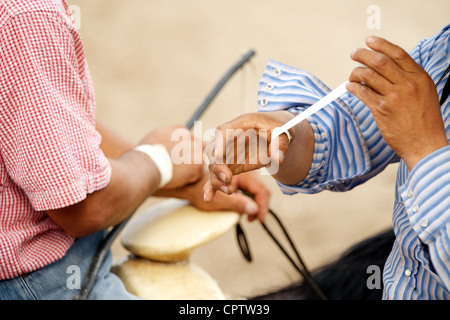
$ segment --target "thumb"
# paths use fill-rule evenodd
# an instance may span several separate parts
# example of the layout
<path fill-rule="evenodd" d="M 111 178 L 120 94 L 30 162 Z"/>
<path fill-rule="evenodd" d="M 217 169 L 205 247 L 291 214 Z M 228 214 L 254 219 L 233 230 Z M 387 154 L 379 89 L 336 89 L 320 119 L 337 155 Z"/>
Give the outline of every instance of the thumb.
<path fill-rule="evenodd" d="M 290 141 L 289 140 L 287 135 L 286 134 L 282 134 L 282 135 L 276 137 L 270 141 L 270 156 L 271 160 L 276 162 L 279 166 L 283 160 L 289 146 Z"/>

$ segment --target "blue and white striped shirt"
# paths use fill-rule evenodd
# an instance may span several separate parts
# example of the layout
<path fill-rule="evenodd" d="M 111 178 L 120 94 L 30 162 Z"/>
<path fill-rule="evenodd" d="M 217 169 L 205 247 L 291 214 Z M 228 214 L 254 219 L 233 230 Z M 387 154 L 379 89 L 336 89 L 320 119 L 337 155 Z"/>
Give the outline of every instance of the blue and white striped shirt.
<path fill-rule="evenodd" d="M 410 172 L 404 163 L 384 141 L 369 108 L 353 95 L 347 93 L 339 99 L 324 108 L 318 113 L 308 118 L 313 128 L 315 137 L 315 149 L 312 166 L 307 178 L 298 185 L 290 186 L 278 183 L 282 191 L 287 194 L 304 193 L 316 193 L 323 190 L 342 191 L 350 190 L 378 174 L 390 164 L 400 162 L 397 176 L 396 193 L 393 215 L 393 224 L 396 240 L 385 266 L 383 275 L 385 299 L 450 299 L 450 145 L 442 148 L 422 159 Z M 329 92 L 329 88 L 316 77 L 308 72 L 270 60 L 261 80 L 258 95 L 258 104 L 260 112 L 283 110 L 300 113 Z M 414 60 L 426 70 L 436 83 L 450 63 L 450 24 L 432 38 L 422 40 L 410 53 Z M 448 139 L 450 142 L 450 98 L 440 107 Z M 446 79 L 437 88 L 440 97 Z"/>

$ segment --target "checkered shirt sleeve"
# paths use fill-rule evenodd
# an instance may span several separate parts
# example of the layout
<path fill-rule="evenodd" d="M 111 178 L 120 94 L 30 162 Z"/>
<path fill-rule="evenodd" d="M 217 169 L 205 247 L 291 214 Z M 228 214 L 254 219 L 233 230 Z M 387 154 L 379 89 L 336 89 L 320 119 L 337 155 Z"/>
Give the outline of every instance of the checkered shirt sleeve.
<path fill-rule="evenodd" d="M 109 165 L 99 146 L 101 138 L 95 128 L 95 113 L 94 96 L 88 70 L 79 41 L 56 13 L 30 14 L 25 13 L 18 17 L 2 30 L 0 55 L 1 85 L 1 133 L 2 155 L 7 172 L 14 182 L 24 190 L 35 210 L 39 211 L 59 208 L 73 204 L 84 199 L 86 195 L 104 187 L 109 181 Z"/>

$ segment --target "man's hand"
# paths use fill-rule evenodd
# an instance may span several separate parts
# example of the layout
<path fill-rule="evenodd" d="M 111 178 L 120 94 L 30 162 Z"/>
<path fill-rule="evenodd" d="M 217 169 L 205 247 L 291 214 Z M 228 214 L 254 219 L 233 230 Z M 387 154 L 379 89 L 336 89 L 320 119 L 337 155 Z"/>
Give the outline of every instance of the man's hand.
<path fill-rule="evenodd" d="M 253 173 L 248 172 L 233 177 L 231 184 L 233 184 L 235 190 L 241 190 L 252 195 L 252 198 L 239 192 L 228 195 L 223 193 L 218 194 L 212 202 L 205 202 L 203 195 L 203 188 L 207 188 L 209 184 L 209 179 L 208 174 L 205 174 L 202 179 L 195 183 L 177 189 L 169 190 L 159 190 L 153 195 L 164 197 L 172 197 L 189 200 L 196 208 L 206 211 L 227 210 L 235 211 L 242 214 L 247 214 L 249 222 L 257 218 L 263 222 L 269 209 L 270 191 L 264 183 Z"/>
<path fill-rule="evenodd" d="M 109 159 L 111 167 L 111 181 L 107 186 L 90 194 L 83 200 L 70 206 L 53 210 L 48 210 L 47 213 L 53 221 L 59 225 L 64 231 L 74 237 L 81 237 L 117 224 L 130 215 L 146 199 L 157 191 L 159 182 L 161 178 L 157 167 L 153 161 L 146 155 L 140 152 L 133 151 L 131 144 L 117 137 L 112 131 L 103 136 L 105 140 L 103 146 L 108 146 L 105 150 L 107 154 L 112 155 L 114 159 Z M 189 155 L 194 156 L 194 150 L 193 138 L 187 129 L 180 126 L 171 126 L 157 129 L 151 132 L 138 143 L 141 144 L 161 144 L 165 146 L 170 155 L 173 148 L 180 143 L 186 144 L 184 150 L 193 151 Z M 173 165 L 173 178 L 164 189 L 181 187 L 198 181 L 203 176 L 203 164 L 183 164 Z M 172 133 L 177 129 L 186 137 L 180 142 L 172 141 Z M 201 159 L 202 154 L 201 147 L 198 155 Z"/>
<path fill-rule="evenodd" d="M 216 190 L 220 190 L 226 194 L 231 194 L 235 192 L 237 185 L 233 182 L 233 177 L 241 173 L 256 170 L 265 167 L 273 167 L 274 164 L 277 170 L 279 165 L 283 160 L 288 148 L 289 141 L 286 135 L 282 135 L 274 141 L 271 140 L 271 133 L 273 129 L 280 126 L 295 116 L 287 112 L 283 111 L 281 112 L 253 113 L 242 115 L 233 120 L 219 126 L 216 130 L 215 140 L 207 146 L 205 150 L 210 162 L 209 168 L 210 172 L 210 180 L 204 189 L 205 201 L 210 202 L 214 197 Z M 291 134 L 295 137 L 295 128 Z"/>
<path fill-rule="evenodd" d="M 232 177 L 230 185 L 232 185 L 234 190 L 244 191 L 252 196 L 253 199 L 242 193 L 238 192 L 228 195 L 224 193 L 220 193 L 210 202 L 205 202 L 204 197 L 200 200 L 201 195 L 204 193 L 204 190 L 210 188 L 211 181 L 207 179 L 203 187 L 203 192 L 197 193 L 197 199 L 193 202 L 198 208 L 206 210 L 233 210 L 243 214 L 248 214 L 248 221 L 252 221 L 256 218 L 263 222 L 268 212 L 271 193 L 265 184 L 256 177 L 256 174 L 250 172 L 246 172 Z"/>
<path fill-rule="evenodd" d="M 187 150 L 191 152 L 183 162 L 177 161 L 173 161 L 177 159 L 172 159 L 173 165 L 173 173 L 172 180 L 163 189 L 172 189 L 181 187 L 187 184 L 194 183 L 202 177 L 203 171 L 203 163 L 196 163 L 195 159 L 202 159 L 202 153 L 201 142 L 194 143 L 194 136 L 190 133 L 188 129 L 182 126 L 169 126 L 156 129 L 147 134 L 138 144 L 161 144 L 165 146 L 169 154 L 172 155 L 172 151 L 175 146 L 177 146 L 182 150 Z M 181 141 L 175 141 L 172 139 L 172 135 L 176 129 L 178 131 L 176 135 L 182 137 Z M 200 146 L 200 148 L 196 148 L 196 144 Z M 176 154 L 175 156 L 180 156 Z"/>
<path fill-rule="evenodd" d="M 421 159 L 432 152 L 448 144 L 440 108 L 439 100 L 435 86 L 431 78 L 409 55 L 405 50 L 379 37 L 368 37 L 365 42 L 370 49 L 356 49 L 351 54 L 352 59 L 366 66 L 354 69 L 349 78 L 350 82 L 347 86 L 348 91 L 355 95 L 370 108 L 380 131 L 387 144 L 403 159 L 410 170 Z"/>

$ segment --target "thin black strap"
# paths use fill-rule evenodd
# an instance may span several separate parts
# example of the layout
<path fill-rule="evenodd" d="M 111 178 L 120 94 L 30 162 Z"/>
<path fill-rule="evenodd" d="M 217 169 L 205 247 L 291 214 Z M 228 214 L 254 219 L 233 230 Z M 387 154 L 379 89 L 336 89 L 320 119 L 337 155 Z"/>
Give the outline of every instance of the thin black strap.
<path fill-rule="evenodd" d="M 248 243 L 247 238 L 243 229 L 242 228 L 240 223 L 239 222 L 236 226 L 236 235 L 238 244 L 244 257 L 248 262 L 252 262 L 252 258 L 250 250 Z"/>
<path fill-rule="evenodd" d="M 449 81 L 450 77 L 448 77 L 444 86 L 442 94 L 440 100 L 440 105 L 444 105 L 443 104 L 447 99 L 449 95 L 450 91 L 450 83 Z M 435 86 L 437 87 L 440 83 L 450 71 L 450 64 L 436 83 Z"/>
<path fill-rule="evenodd" d="M 300 263 L 300 266 L 295 263 L 293 259 L 288 253 L 282 245 L 276 238 L 272 232 L 269 229 L 265 223 L 261 222 L 262 226 L 286 257 L 291 263 L 295 269 L 299 272 L 305 281 L 310 287 L 317 296 L 322 300 L 329 300 L 320 288 L 313 279 L 309 271 L 301 258 L 299 253 L 295 247 L 293 242 L 288 234 L 286 229 L 283 225 L 281 221 L 273 211 L 273 210 L 269 209 L 269 213 L 274 217 L 283 231 L 285 235 L 297 257 Z"/>
<path fill-rule="evenodd" d="M 443 104 L 447 99 L 449 95 L 450 91 L 450 80 L 449 82 L 450 77 L 448 77 L 443 90 L 442 95 L 440 99 L 440 105 L 444 105 Z"/>
<path fill-rule="evenodd" d="M 312 277 L 301 256 L 283 224 L 280 219 L 271 208 L 268 213 L 273 216 L 276 221 L 283 232 L 286 238 L 295 254 L 299 264 L 297 264 L 274 234 L 269 228 L 265 222 L 261 222 L 261 224 L 264 229 L 296 270 L 298 271 L 305 281 L 320 299 L 324 300 L 328 300 L 326 296 L 320 288 L 315 282 Z M 244 257 L 250 263 L 252 259 L 251 257 L 249 245 L 244 232 L 241 225 L 237 223 L 236 229 L 236 233 L 239 246 Z M 248 194 L 247 192 L 243 191 L 243 193 Z"/>

